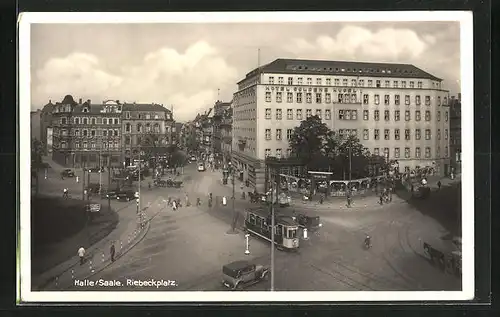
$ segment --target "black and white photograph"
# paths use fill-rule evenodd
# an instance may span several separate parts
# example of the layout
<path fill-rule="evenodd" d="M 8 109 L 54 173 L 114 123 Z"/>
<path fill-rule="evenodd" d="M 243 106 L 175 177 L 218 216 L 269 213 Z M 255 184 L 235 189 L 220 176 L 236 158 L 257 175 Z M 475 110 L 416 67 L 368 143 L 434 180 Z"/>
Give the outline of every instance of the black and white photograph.
<path fill-rule="evenodd" d="M 21 300 L 27 302 L 121 302 L 308 301 L 465 300 L 474 298 L 474 181 L 472 12 L 393 12 L 37 13 L 22 13 L 19 20 L 20 162 L 20 222 L 19 277 Z"/>

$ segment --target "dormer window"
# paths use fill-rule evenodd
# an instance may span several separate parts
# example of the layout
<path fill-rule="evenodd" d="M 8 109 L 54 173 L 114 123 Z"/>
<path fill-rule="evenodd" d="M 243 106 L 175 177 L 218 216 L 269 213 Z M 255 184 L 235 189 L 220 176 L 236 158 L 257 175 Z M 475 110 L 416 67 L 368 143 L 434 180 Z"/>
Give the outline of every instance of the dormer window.
<path fill-rule="evenodd" d="M 89 109 L 86 107 L 84 107 L 83 110 L 84 113 L 88 113 Z"/>

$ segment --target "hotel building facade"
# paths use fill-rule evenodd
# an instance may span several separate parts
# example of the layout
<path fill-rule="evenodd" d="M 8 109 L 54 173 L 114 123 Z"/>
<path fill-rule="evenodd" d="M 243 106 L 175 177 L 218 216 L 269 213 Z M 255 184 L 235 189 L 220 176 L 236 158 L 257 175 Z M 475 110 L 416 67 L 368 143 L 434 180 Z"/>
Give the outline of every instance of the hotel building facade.
<path fill-rule="evenodd" d="M 395 160 L 399 163 L 399 170 L 408 172 L 419 167 L 433 167 L 438 174 L 448 173 L 450 165 L 449 136 L 449 92 L 442 88 L 442 80 L 412 65 L 404 64 L 369 63 L 308 60 L 279 59 L 250 72 L 238 83 L 238 89 L 233 98 L 233 121 L 232 156 L 233 164 L 243 171 L 244 177 L 259 190 L 264 189 L 264 160 L 267 156 L 286 157 L 292 153 L 288 143 L 294 127 L 309 116 L 318 115 L 327 126 L 341 135 L 354 134 L 371 153 Z"/>

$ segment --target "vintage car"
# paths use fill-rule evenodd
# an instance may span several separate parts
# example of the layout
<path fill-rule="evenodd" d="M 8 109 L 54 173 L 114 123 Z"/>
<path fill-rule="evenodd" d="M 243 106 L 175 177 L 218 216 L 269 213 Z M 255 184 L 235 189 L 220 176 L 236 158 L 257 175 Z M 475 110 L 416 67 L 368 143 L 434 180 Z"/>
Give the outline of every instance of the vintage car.
<path fill-rule="evenodd" d="M 74 171 L 70 169 L 65 169 L 61 172 L 61 176 L 66 177 L 75 177 Z"/>
<path fill-rule="evenodd" d="M 438 267 L 442 270 L 448 272 L 457 276 L 461 276 L 462 272 L 462 255 L 461 250 L 462 246 L 461 237 L 454 237 L 450 239 L 440 238 L 442 239 L 433 239 L 432 244 L 428 241 L 424 241 L 423 244 L 424 253 L 428 260 L 434 265 Z"/>
<path fill-rule="evenodd" d="M 265 266 L 252 263 L 251 262 L 242 260 L 243 261 L 237 261 L 224 265 L 222 269 L 222 273 L 223 277 L 222 284 L 230 289 L 238 289 L 240 290 L 244 288 L 257 283 L 268 278 L 269 272 L 269 268 Z"/>
<path fill-rule="evenodd" d="M 305 228 L 310 231 L 315 231 L 322 227 L 322 225 L 320 222 L 320 217 L 318 216 L 314 216 L 301 214 L 297 214 L 295 217 L 291 217 L 298 223 L 299 227 L 304 228 Z"/>
<path fill-rule="evenodd" d="M 197 170 L 201 172 L 205 171 L 205 164 L 201 162 L 199 163 L 198 164 Z"/>
<path fill-rule="evenodd" d="M 127 202 L 136 198 L 136 194 L 134 191 L 130 190 L 126 190 L 124 191 L 120 191 L 116 193 L 116 196 L 117 200 L 122 201 L 127 201 Z"/>
<path fill-rule="evenodd" d="M 154 186 L 157 187 L 167 187 L 167 181 L 162 179 L 155 179 L 154 182 Z"/>

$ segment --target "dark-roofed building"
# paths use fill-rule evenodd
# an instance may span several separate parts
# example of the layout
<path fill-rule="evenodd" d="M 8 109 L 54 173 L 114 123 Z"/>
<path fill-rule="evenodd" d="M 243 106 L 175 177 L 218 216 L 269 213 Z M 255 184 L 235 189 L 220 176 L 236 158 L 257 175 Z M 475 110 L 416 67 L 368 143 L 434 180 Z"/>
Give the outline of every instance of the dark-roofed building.
<path fill-rule="evenodd" d="M 108 164 L 114 167 L 121 167 L 121 121 L 122 105 L 117 101 L 108 101 L 101 104 L 92 104 L 90 99 L 82 103 L 82 98 L 78 102 L 74 101 L 72 96 L 66 95 L 62 102 L 58 102 L 53 106 L 52 115 L 53 139 L 52 154 L 53 160 L 64 166 L 79 167 L 87 167 L 108 166 Z"/>
<path fill-rule="evenodd" d="M 438 174 L 446 174 L 450 166 L 450 156 L 448 136 L 449 124 L 448 91 L 443 89 L 441 79 L 413 65 L 407 64 L 377 63 L 289 59 L 278 59 L 248 73 L 238 84 L 238 89 L 233 98 L 233 115 L 232 162 L 258 190 L 264 190 L 264 160 L 266 156 L 286 157 L 292 154 L 288 143 L 294 128 L 310 116 L 317 115 L 342 138 L 354 133 L 372 154 L 381 155 L 397 161 L 401 172 L 429 166 Z"/>
<path fill-rule="evenodd" d="M 44 106 L 41 110 L 40 117 L 40 139 L 42 143 L 45 150 L 45 154 L 48 154 L 52 152 L 53 135 L 52 122 L 52 113 L 54 105 L 49 99 L 49 103 Z"/>
<path fill-rule="evenodd" d="M 231 102 L 223 102 L 218 100 L 215 104 L 213 108 L 213 135 L 212 140 L 214 153 L 218 160 L 225 160 L 225 157 L 223 155 L 223 150 L 222 150 L 224 142 L 223 139 L 223 129 L 227 126 L 223 125 L 223 121 L 226 117 L 227 111 L 231 106 Z"/>
<path fill-rule="evenodd" d="M 168 147 L 173 144 L 176 144 L 175 127 L 172 111 L 159 104 L 149 103 L 125 103 L 123 106 L 123 150 L 124 162 L 125 166 L 136 165 L 139 159 L 139 149 L 141 154 L 141 161 L 147 161 L 149 165 L 153 165 L 156 159 L 163 158 L 167 156 Z"/>

